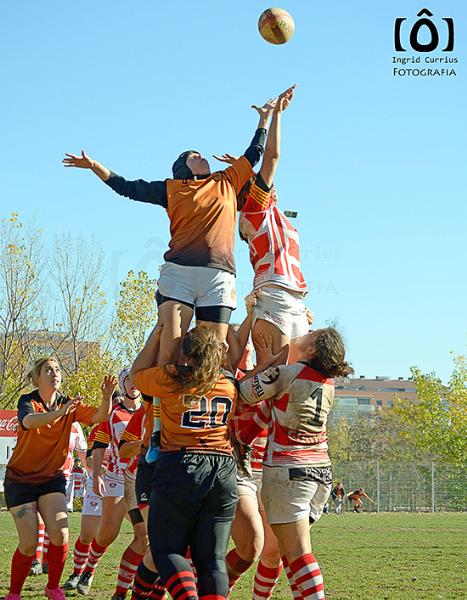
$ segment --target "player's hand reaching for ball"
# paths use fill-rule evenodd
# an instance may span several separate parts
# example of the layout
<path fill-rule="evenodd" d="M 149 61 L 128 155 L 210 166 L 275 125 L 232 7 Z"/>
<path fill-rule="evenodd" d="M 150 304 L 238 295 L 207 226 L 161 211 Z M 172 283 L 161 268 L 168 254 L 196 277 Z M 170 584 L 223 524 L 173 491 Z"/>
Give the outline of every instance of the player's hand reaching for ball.
<path fill-rule="evenodd" d="M 277 98 L 277 103 L 274 110 L 277 112 L 282 112 L 288 107 L 292 100 L 294 95 L 294 91 L 297 85 L 295 84 L 289 88 L 279 95 L 278 100 Z"/>
<path fill-rule="evenodd" d="M 62 161 L 65 167 L 72 167 L 88 169 L 93 169 L 95 161 L 93 161 L 90 157 L 86 155 L 85 150 L 82 150 L 81 155 L 82 156 L 78 156 L 73 154 L 65 153 L 65 157 Z"/>
<path fill-rule="evenodd" d="M 277 98 L 272 98 L 266 102 L 262 107 L 258 107 L 257 105 L 253 105 L 250 107 L 254 109 L 259 113 L 260 117 L 270 117 L 275 107 L 277 102 Z"/>

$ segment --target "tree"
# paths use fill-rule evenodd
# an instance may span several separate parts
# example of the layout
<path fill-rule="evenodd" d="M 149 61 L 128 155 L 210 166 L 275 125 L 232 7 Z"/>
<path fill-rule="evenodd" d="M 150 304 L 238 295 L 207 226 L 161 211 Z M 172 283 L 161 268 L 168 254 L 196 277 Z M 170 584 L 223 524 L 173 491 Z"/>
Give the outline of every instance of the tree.
<path fill-rule="evenodd" d="M 117 353 L 125 364 L 131 364 L 143 346 L 149 331 L 155 325 L 157 318 L 157 304 L 155 298 L 157 287 L 157 280 L 149 278 L 148 274 L 142 271 L 137 274 L 129 270 L 127 277 L 120 284 L 119 298 L 116 303 L 116 312 L 112 327 L 112 332 Z"/>
<path fill-rule="evenodd" d="M 82 361 L 90 350 L 89 342 L 96 343 L 105 348 L 107 345 L 105 319 L 106 298 L 101 286 L 104 276 L 104 263 L 102 250 L 93 240 L 87 241 L 81 237 L 73 238 L 69 235 L 57 237 L 51 263 L 51 280 L 55 285 L 50 294 L 56 301 L 49 311 L 48 323 L 53 322 L 55 326 L 48 329 L 50 346 L 60 358 L 67 374 L 78 372 Z"/>
<path fill-rule="evenodd" d="M 40 313 L 42 304 L 39 300 L 42 288 L 42 278 L 45 256 L 42 246 L 41 231 L 31 224 L 24 225 L 19 219 L 18 213 L 12 213 L 10 217 L 1 221 L 0 230 L 0 391 L 1 407 L 8 408 L 17 401 L 18 395 L 26 385 L 24 377 L 30 361 L 36 333 L 42 317 Z"/>
<path fill-rule="evenodd" d="M 459 356 L 454 358 L 454 369 L 448 386 L 443 386 L 440 380 L 434 373 L 424 374 L 416 366 L 411 369 L 418 396 L 418 403 L 409 403 L 403 399 L 398 399 L 394 410 L 403 424 L 402 437 L 412 443 L 418 450 L 427 454 L 431 459 L 435 459 L 458 465 L 465 464 L 467 457 L 467 411 L 466 374 L 465 357 Z"/>

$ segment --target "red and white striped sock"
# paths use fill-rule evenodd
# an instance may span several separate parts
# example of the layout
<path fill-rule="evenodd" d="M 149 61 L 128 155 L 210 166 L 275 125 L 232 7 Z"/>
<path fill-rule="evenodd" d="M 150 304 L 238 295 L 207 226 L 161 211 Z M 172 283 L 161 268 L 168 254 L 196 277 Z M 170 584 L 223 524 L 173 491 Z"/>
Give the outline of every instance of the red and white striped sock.
<path fill-rule="evenodd" d="M 261 560 L 258 563 L 257 569 L 254 580 L 253 596 L 253 600 L 269 600 L 272 596 L 273 591 L 279 578 L 282 568 L 282 564 L 280 564 L 276 567 L 268 567 L 263 564 Z"/>
<path fill-rule="evenodd" d="M 91 546 L 91 544 L 84 544 L 79 537 L 74 545 L 73 556 L 73 575 L 81 575 L 87 560 Z"/>
<path fill-rule="evenodd" d="M 43 551 L 44 538 L 45 532 L 45 527 L 44 523 L 39 523 L 38 528 L 38 542 L 37 544 L 35 556 L 35 560 L 41 560 Z"/>
<path fill-rule="evenodd" d="M 226 561 L 228 573 L 229 592 L 235 584 L 241 577 L 243 573 L 247 571 L 252 564 L 252 562 L 242 559 L 238 554 L 234 547 L 226 556 Z"/>
<path fill-rule="evenodd" d="M 122 594 L 126 594 L 133 581 L 136 572 L 139 565 L 143 559 L 144 555 L 137 553 L 129 546 L 124 552 L 121 558 L 117 581 L 117 585 L 115 591 L 115 595 Z"/>
<path fill-rule="evenodd" d="M 283 555 L 282 561 L 291 589 L 294 600 L 302 600 L 302 596 L 297 586 L 292 572 L 289 565 L 287 558 Z"/>
<path fill-rule="evenodd" d="M 107 551 L 108 547 L 104 547 L 99 545 L 94 538 L 91 544 L 91 549 L 90 547 L 89 555 L 85 567 L 85 572 L 89 572 L 93 574 L 100 560 L 106 551 Z"/>
<path fill-rule="evenodd" d="M 43 549 L 42 560 L 42 564 L 44 564 L 48 563 L 48 552 L 50 543 L 50 539 L 46 531 L 45 532 L 44 536 Z"/>
<path fill-rule="evenodd" d="M 290 564 L 290 569 L 293 575 L 296 584 L 302 596 L 303 600 L 325 600 L 323 579 L 320 568 L 313 554 L 309 553 L 301 556 Z"/>

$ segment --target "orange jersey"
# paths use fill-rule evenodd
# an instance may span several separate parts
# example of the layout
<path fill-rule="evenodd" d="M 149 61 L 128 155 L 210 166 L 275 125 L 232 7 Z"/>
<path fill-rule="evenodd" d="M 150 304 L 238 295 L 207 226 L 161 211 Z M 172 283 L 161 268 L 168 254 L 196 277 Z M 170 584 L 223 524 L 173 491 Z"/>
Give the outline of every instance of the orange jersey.
<path fill-rule="evenodd" d="M 236 381 L 232 375 L 222 372 L 213 388 L 207 393 L 196 401 L 188 403 L 185 398 L 196 393 L 195 389 L 181 389 L 178 383 L 159 366 L 138 371 L 135 377 L 135 386 L 144 393 L 160 398 L 161 444 L 161 451 L 177 451 L 181 449 L 202 452 L 216 452 L 231 453 L 232 449 L 229 441 L 228 422 L 235 409 L 238 395 Z"/>
<path fill-rule="evenodd" d="M 167 198 L 167 212 L 170 219 L 171 240 L 169 244 L 169 250 L 164 256 L 166 261 L 182 265 L 213 267 L 235 273 L 233 253 L 237 205 L 236 197 L 245 183 L 255 174 L 247 158 L 241 157 L 235 164 L 225 170 L 214 173 L 205 179 L 193 180 L 166 180 Z"/>
<path fill-rule="evenodd" d="M 54 478 L 62 472 L 69 450 L 70 434 L 73 422 L 80 422 L 86 425 L 90 425 L 97 409 L 79 401 L 75 410 L 67 415 L 60 417 L 51 423 L 38 428 L 25 429 L 22 424 L 24 419 L 27 415 L 47 412 L 51 412 L 40 397 L 38 390 L 34 391 L 21 397 L 18 403 L 18 423 L 19 421 L 17 444 L 8 463 L 6 476 L 11 479 L 27 483 L 42 483 Z M 59 394 L 56 400 L 57 409 L 67 402 L 67 398 Z"/>

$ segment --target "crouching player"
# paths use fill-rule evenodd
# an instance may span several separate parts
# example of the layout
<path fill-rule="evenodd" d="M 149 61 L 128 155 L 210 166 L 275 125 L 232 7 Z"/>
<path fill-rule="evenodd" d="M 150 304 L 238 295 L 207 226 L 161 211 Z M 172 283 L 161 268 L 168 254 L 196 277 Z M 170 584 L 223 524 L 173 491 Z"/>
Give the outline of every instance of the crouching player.
<path fill-rule="evenodd" d="M 318 520 L 329 497 L 332 482 L 331 465 L 328 453 L 326 423 L 334 398 L 334 386 L 332 377 L 348 375 L 352 370 L 345 360 L 345 348 L 341 337 L 333 327 L 313 331 L 297 340 L 299 362 L 286 366 L 271 367 L 240 383 L 241 396 L 247 403 L 254 404 L 266 400 L 270 406 L 270 424 L 263 466 L 262 496 L 268 520 L 278 540 L 283 562 L 289 579 L 294 598 L 310 600 L 324 600 L 324 586 L 320 568 L 311 550 L 309 530 L 310 505 L 312 521 Z M 256 371 L 260 371 L 265 365 L 258 364 Z"/>

